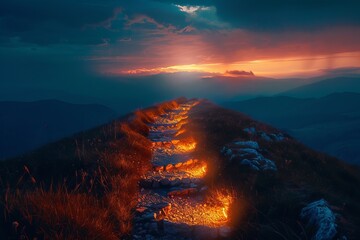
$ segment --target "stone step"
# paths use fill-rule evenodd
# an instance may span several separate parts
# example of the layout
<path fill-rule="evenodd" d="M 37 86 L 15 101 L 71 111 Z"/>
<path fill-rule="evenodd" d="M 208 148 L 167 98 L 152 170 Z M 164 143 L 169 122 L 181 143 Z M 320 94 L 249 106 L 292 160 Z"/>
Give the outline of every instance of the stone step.
<path fill-rule="evenodd" d="M 190 159 L 188 160 L 183 162 L 179 162 L 175 164 L 171 164 L 171 163 L 164 166 L 155 166 L 154 165 L 153 170 L 159 172 L 165 172 L 163 171 L 170 172 L 182 170 L 184 171 L 189 170 L 196 167 L 205 167 L 205 169 L 207 165 L 205 161 L 201 161 L 197 159 Z"/>
<path fill-rule="evenodd" d="M 155 123 L 150 124 L 150 133 L 149 138 L 152 142 L 153 157 L 152 162 L 159 165 L 153 166 L 152 171 L 149 171 L 139 183 L 142 188 L 134 220 L 133 239 L 180 239 L 215 239 L 221 237 L 227 237 L 229 234 L 229 229 L 225 227 L 210 227 L 193 225 L 171 220 L 171 216 L 183 213 L 183 207 L 198 204 L 202 204 L 205 196 L 208 191 L 203 179 L 207 169 L 207 165 L 205 161 L 193 159 L 191 154 L 196 146 L 196 142 L 191 138 L 186 138 L 177 140 L 176 137 L 182 135 L 186 130 L 182 127 L 188 123 L 188 113 L 197 102 L 193 101 L 181 105 L 174 110 L 166 113 L 156 119 Z M 194 217 L 193 211 L 188 211 L 186 217 Z"/>
<path fill-rule="evenodd" d="M 168 178 L 164 178 L 162 179 L 142 179 L 139 184 L 141 188 L 149 189 L 168 188 L 175 187 L 179 186 L 184 188 L 191 187 L 199 187 L 203 186 L 203 182 L 199 179 L 186 178 L 180 179 L 178 178 L 170 180 Z"/>
<path fill-rule="evenodd" d="M 200 191 L 196 188 L 187 188 L 185 189 L 179 190 L 175 190 L 168 193 L 167 195 L 170 197 L 185 197 L 193 195 L 198 193 Z"/>

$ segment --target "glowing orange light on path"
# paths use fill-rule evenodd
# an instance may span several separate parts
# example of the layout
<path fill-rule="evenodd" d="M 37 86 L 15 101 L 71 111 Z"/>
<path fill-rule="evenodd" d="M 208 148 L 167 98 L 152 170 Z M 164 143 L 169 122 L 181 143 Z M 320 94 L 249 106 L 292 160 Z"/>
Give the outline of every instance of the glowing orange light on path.
<path fill-rule="evenodd" d="M 154 220 L 160 223 L 163 221 L 185 224 L 189 226 L 193 226 L 198 225 L 213 228 L 217 228 L 227 226 L 229 220 L 228 213 L 232 199 L 231 194 L 213 190 L 209 193 L 204 185 L 204 178 L 208 169 L 208 164 L 205 159 L 189 159 L 198 144 L 193 137 L 189 137 L 174 139 L 179 132 L 185 133 L 185 128 L 179 128 L 188 123 L 188 112 L 191 108 L 185 105 L 178 108 L 168 115 L 164 114 L 158 121 L 160 126 L 168 126 L 168 128 L 161 130 L 166 141 L 162 142 L 161 139 L 155 138 L 157 142 L 153 142 L 153 148 L 154 154 L 164 161 L 154 166 L 152 170 L 148 172 L 144 178 L 152 187 L 155 185 L 164 187 L 165 195 L 160 195 L 151 191 L 144 193 L 140 198 L 139 202 L 146 206 L 159 203 L 160 204 L 166 203 L 164 207 L 154 213 Z M 172 161 L 172 156 L 180 157 L 181 161 Z M 173 116 L 180 112 L 182 117 Z M 153 131 L 159 132 L 158 129 Z M 172 135 L 165 135 L 168 133 Z"/>
<path fill-rule="evenodd" d="M 226 218 L 228 218 L 228 215 L 224 207 L 222 210 L 225 217 Z"/>

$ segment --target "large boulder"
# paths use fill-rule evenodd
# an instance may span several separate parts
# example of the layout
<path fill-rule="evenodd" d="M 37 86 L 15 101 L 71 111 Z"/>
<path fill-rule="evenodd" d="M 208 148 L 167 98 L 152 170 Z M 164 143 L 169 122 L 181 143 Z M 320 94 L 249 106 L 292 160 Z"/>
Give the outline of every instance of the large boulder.
<path fill-rule="evenodd" d="M 332 210 L 329 207 L 328 203 L 324 199 L 320 199 L 320 200 L 310 203 L 305 207 L 301 210 L 300 217 L 306 224 L 306 227 L 310 229 L 316 229 L 316 230 L 312 238 L 314 240 L 330 240 L 334 239 L 335 235 L 337 234 L 337 230 L 336 217 Z"/>

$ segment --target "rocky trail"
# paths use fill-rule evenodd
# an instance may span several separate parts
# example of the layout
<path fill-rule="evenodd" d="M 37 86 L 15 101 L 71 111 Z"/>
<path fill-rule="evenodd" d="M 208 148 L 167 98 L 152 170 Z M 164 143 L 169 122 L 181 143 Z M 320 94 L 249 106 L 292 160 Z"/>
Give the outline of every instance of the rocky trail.
<path fill-rule="evenodd" d="M 189 100 L 181 98 L 141 110 L 100 127 L 48 145 L 32 153 L 0 163 L 0 210 L 4 213 L 0 219 L 0 239 L 104 239 L 108 240 L 125 239 L 204 240 L 227 239 L 298 239 L 333 240 L 360 239 L 360 189 L 359 169 L 306 147 L 284 132 L 253 120 L 244 115 L 218 106 L 206 100 Z"/>
<path fill-rule="evenodd" d="M 196 142 L 192 137 L 188 138 L 177 138 L 184 131 L 183 125 L 187 124 L 187 119 L 192 108 L 196 103 L 191 101 L 181 105 L 176 109 L 168 112 L 160 116 L 156 119 L 155 123 L 151 124 L 149 138 L 153 143 L 153 156 L 152 161 L 153 169 L 144 176 L 140 184 L 141 188 L 136 211 L 133 234 L 133 239 L 211 239 L 219 237 L 225 237 L 230 234 L 231 229 L 227 226 L 228 222 L 228 210 L 232 200 L 231 196 L 215 191 L 209 199 L 209 191 L 203 180 L 207 170 L 207 164 L 206 160 L 196 159 L 192 156 L 196 146 Z"/>
<path fill-rule="evenodd" d="M 134 218 L 133 239 L 184 239 L 188 240 L 197 239 L 215 239 L 231 237 L 232 231 L 229 221 L 229 209 L 234 200 L 230 189 L 209 189 L 204 180 L 207 173 L 208 163 L 205 159 L 197 159 L 194 154 L 198 143 L 191 135 L 182 133 L 190 131 L 186 127 L 193 107 L 199 102 L 190 101 L 157 117 L 154 123 L 150 124 L 149 139 L 152 143 L 152 170 L 147 172 L 142 178 L 140 185 L 140 194 L 136 209 L 136 214 Z M 275 162 L 264 155 L 268 152 L 267 148 L 262 147 L 256 139 L 269 143 L 280 143 L 288 139 L 280 132 L 265 132 L 252 127 L 248 127 L 241 130 L 249 136 L 235 139 L 223 146 L 220 151 L 227 163 L 245 169 L 251 173 L 274 175 L 278 172 L 278 167 Z M 324 199 L 308 203 L 296 217 L 301 219 L 307 228 L 314 229 L 313 239 L 332 239 L 337 233 L 337 223 L 335 215 L 330 206 Z"/>

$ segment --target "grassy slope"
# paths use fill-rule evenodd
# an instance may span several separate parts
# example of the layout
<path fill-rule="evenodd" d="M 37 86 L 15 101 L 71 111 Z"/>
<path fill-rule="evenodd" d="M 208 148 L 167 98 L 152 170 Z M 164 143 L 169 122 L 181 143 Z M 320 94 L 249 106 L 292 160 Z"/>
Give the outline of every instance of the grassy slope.
<path fill-rule="evenodd" d="M 0 163 L 0 206 L 2 214 L 0 218 L 0 236 L 4 239 L 34 239 L 116 239 L 127 237 L 131 231 L 133 209 L 137 201 L 138 185 L 141 175 L 150 167 L 149 160 L 151 159 L 150 142 L 146 137 L 149 131 L 146 123 L 152 122 L 155 115 L 161 114 L 167 109 L 174 108 L 178 104 L 175 100 L 151 108 L 136 112 L 122 119 L 111 123 L 104 126 L 46 146 L 23 157 L 6 161 Z"/>
<path fill-rule="evenodd" d="M 266 122 L 273 126 L 283 129 L 290 134 L 309 146 L 319 151 L 325 152 L 334 156 L 342 159 L 350 163 L 360 163 L 360 155 L 356 146 L 360 144 L 360 94 L 356 93 L 337 93 L 320 98 L 302 99 L 287 97 L 268 97 L 260 98 L 239 102 L 228 103 L 224 105 L 238 111 L 243 112 L 255 119 Z"/>
<path fill-rule="evenodd" d="M 267 132 L 277 132 L 274 128 L 255 121 L 239 113 L 221 108 L 210 103 L 205 102 L 197 106 L 193 114 L 191 123 L 193 131 L 199 141 L 198 150 L 199 156 L 213 161 L 210 181 L 217 185 L 223 184 L 232 186 L 239 197 L 238 203 L 234 205 L 233 213 L 238 221 L 234 222 L 237 232 L 235 237 L 239 239 L 301 239 L 306 238 L 305 228 L 298 220 L 301 208 L 311 201 L 324 198 L 341 214 L 339 231 L 350 232 L 350 239 L 359 239 L 360 233 L 356 226 L 360 226 L 360 170 L 329 156 L 315 152 L 290 137 L 282 142 L 267 142 L 254 136 L 250 136 L 242 130 L 247 127 L 253 126 L 257 129 Z M 252 139 L 258 142 L 263 150 L 264 156 L 275 161 L 279 170 L 277 174 L 253 173 L 243 170 L 236 164 L 229 164 L 224 157 L 220 155 L 220 149 L 226 144 L 237 138 Z"/>
<path fill-rule="evenodd" d="M 148 168 L 151 155 L 147 138 L 148 128 L 145 123 L 153 121 L 153 116 L 175 106 L 177 102 L 170 102 L 156 107 L 135 113 L 121 120 L 45 147 L 20 159 L 13 159 L 0 164 L 1 183 L 1 209 L 4 213 L 0 219 L 0 235 L 7 239 L 17 239 L 22 236 L 52 239 L 115 239 L 127 237 L 131 230 L 132 210 L 137 201 L 138 183 L 140 177 Z M 253 120 L 239 113 L 224 109 L 204 101 L 191 112 L 190 121 L 182 137 L 193 136 L 198 140 L 197 154 L 199 159 L 207 159 L 210 163 L 207 182 L 209 186 L 230 185 L 238 197 L 232 208 L 232 223 L 236 230 L 232 239 L 306 239 L 304 227 L 298 220 L 300 209 L 310 201 L 323 197 L 331 203 L 344 220 L 340 224 L 340 231 L 351 232 L 350 239 L 357 239 L 359 232 L 354 231 L 360 224 L 360 189 L 360 171 L 333 158 L 315 152 L 290 138 L 282 142 L 274 142 L 270 143 L 246 134 L 242 128 L 253 126 L 262 131 L 275 132 L 273 128 Z M 265 156 L 275 161 L 279 169 L 278 174 L 261 174 L 245 171 L 235 164 L 231 165 L 220 154 L 220 148 L 237 138 L 252 139 L 259 142 Z M 15 227 L 14 221 L 20 225 Z"/>

